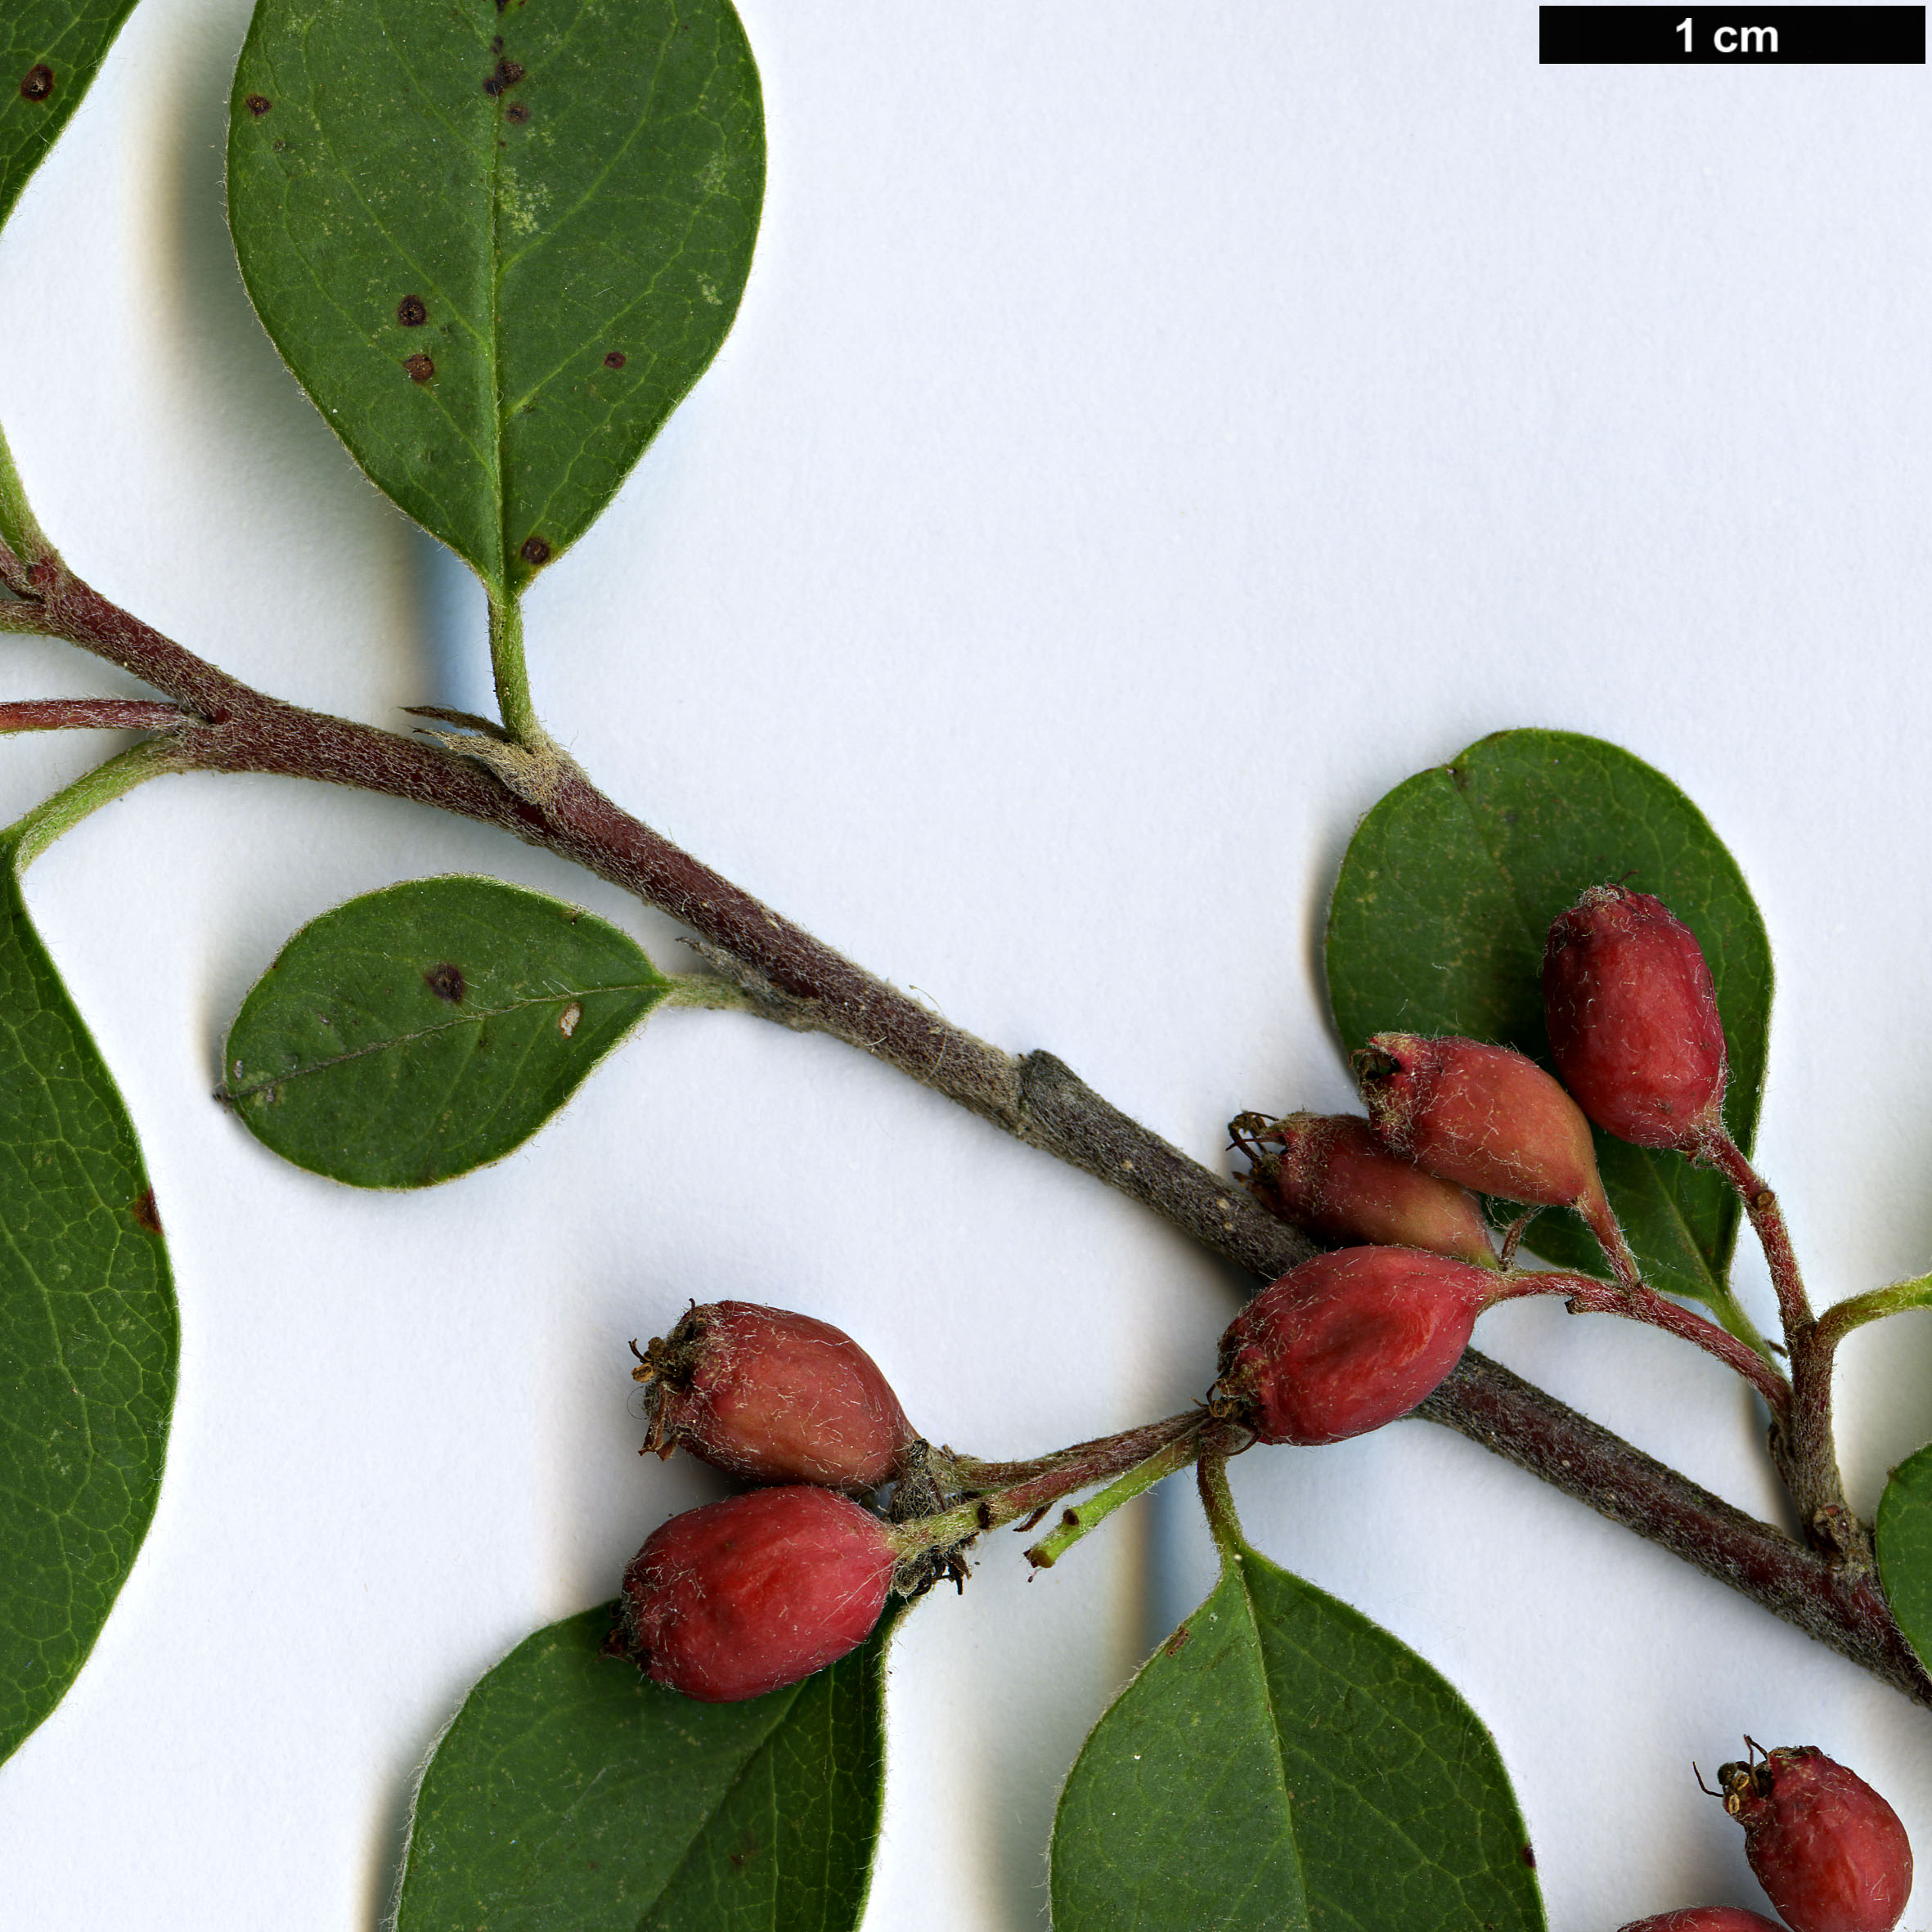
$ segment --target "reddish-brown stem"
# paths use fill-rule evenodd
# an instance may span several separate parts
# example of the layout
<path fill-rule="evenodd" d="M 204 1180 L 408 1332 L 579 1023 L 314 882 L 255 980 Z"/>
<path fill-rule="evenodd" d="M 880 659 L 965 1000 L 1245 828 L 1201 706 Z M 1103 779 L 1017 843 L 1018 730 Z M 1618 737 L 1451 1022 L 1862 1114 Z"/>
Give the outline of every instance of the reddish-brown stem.
<path fill-rule="evenodd" d="M 159 731 L 177 728 L 186 721 L 186 714 L 176 705 L 148 700 L 93 699 L 0 702 L 0 734 L 54 730 L 92 729 Z"/>
<path fill-rule="evenodd" d="M 1869 1536 L 1846 1502 L 1836 1455 L 1831 1420 L 1834 1338 L 1819 1335 L 1788 1229 L 1776 1196 L 1719 1121 L 1704 1126 L 1693 1148 L 1696 1157 L 1717 1168 L 1738 1193 L 1765 1256 L 1777 1300 L 1790 1369 L 1792 1399 L 1786 1424 L 1772 1434 L 1772 1453 L 1792 1497 L 1806 1534 L 1820 1549 L 1869 1561 Z"/>
<path fill-rule="evenodd" d="M 1777 1197 L 1719 1123 L 1702 1129 L 1693 1151 L 1696 1157 L 1717 1168 L 1738 1193 L 1765 1255 L 1778 1304 L 1786 1346 L 1794 1349 L 1799 1336 L 1813 1326 L 1813 1319 L 1797 1258 Z"/>
<path fill-rule="evenodd" d="M 1600 1194 L 1594 1202 L 1587 1200 L 1579 1204 L 1579 1211 L 1595 1237 L 1617 1281 L 1634 1296 L 1644 1289 L 1641 1267 L 1629 1247 L 1618 1220 L 1606 1198 Z"/>
<path fill-rule="evenodd" d="M 335 783 L 419 802 L 496 827 L 567 856 L 678 918 L 700 936 L 708 955 L 769 1018 L 842 1037 L 896 1066 L 1011 1133 L 1151 1207 L 1206 1248 L 1259 1280 L 1274 1279 L 1313 1250 L 1224 1177 L 1211 1172 L 1111 1105 L 1049 1053 L 1011 1056 L 960 1030 L 829 949 L 631 817 L 573 771 L 522 793 L 481 762 L 436 745 L 285 704 L 227 676 L 101 596 L 49 556 L 7 580 L 41 603 L 38 627 L 121 666 L 195 715 L 166 741 L 175 768 L 263 772 Z M 1473 1350 L 1418 1413 L 1462 1432 L 1580 1501 L 1669 1548 L 1930 1706 L 1932 1688 L 1890 1622 L 1876 1585 L 1742 1514 Z"/>
<path fill-rule="evenodd" d="M 1572 1313 L 1606 1313 L 1653 1326 L 1703 1349 L 1753 1385 L 1764 1399 L 1774 1419 L 1781 1422 L 1789 1413 L 1792 1391 L 1784 1379 L 1758 1352 L 1707 1319 L 1669 1300 L 1640 1282 L 1633 1288 L 1589 1276 L 1559 1271 L 1528 1271 L 1509 1275 L 1499 1298 L 1510 1299 L 1537 1295 L 1564 1295 Z"/>
<path fill-rule="evenodd" d="M 1008 1523 L 1026 1521 L 1065 1496 L 1111 1481 L 1171 1444 L 1200 1435 L 1213 1421 L 1206 1409 L 1197 1408 L 1156 1422 L 1072 1446 L 1029 1465 L 975 1464 L 977 1470 L 1024 1469 L 1029 1472 L 1013 1480 L 990 1484 L 982 1493 L 944 1512 L 905 1524 L 896 1533 L 902 1555 L 945 1547 Z"/>
<path fill-rule="evenodd" d="M 1601 1514 L 1631 1529 L 1851 1660 L 1923 1705 L 1932 1708 L 1932 1683 L 1896 1626 L 1874 1571 L 1862 1564 L 1832 1561 L 1747 1515 L 1493 1362 L 1482 1361 L 1472 1350 L 1417 1413 L 1448 1425 L 1539 1476 L 1558 1462 Z"/>

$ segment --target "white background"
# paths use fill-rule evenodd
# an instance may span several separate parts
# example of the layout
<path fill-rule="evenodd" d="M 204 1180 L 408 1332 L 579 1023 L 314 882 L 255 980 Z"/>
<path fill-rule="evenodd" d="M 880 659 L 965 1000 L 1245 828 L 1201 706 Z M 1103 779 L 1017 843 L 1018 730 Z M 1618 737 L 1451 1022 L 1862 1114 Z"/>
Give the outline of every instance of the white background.
<path fill-rule="evenodd" d="M 1355 821 L 1390 785 L 1496 728 L 1548 724 L 1616 739 L 1683 784 L 1738 853 L 1767 915 L 1782 975 L 1761 1148 L 1823 1300 L 1932 1263 L 1932 1068 L 1925 1007 L 1932 468 L 1932 131 L 1924 69 L 1539 69 L 1532 7 L 1135 0 L 746 0 L 771 117 L 771 187 L 757 268 L 730 344 L 597 528 L 529 600 L 536 697 L 553 729 L 621 800 L 820 934 L 1004 1045 L 1051 1047 L 1117 1101 L 1209 1162 L 1236 1110 L 1346 1103 L 1316 955 L 1325 895 Z M 177 1270 L 184 1337 L 177 1420 L 155 1529 L 88 1668 L 0 1777 L 0 1921 L 24 1927 L 371 1928 L 385 1908 L 416 1764 L 476 1676 L 533 1627 L 603 1598 L 646 1531 L 714 1486 L 690 1464 L 640 1463 L 625 1340 L 663 1331 L 690 1296 L 778 1301 L 842 1323 L 873 1350 L 926 1431 L 984 1454 L 1027 1453 L 1174 1410 L 1203 1390 L 1237 1285 L 1146 1215 L 843 1048 L 733 1017 L 665 1015 L 510 1161 L 425 1195 L 360 1195 L 280 1166 L 209 1100 L 227 1022 L 290 931 L 346 896 L 416 874 L 486 869 L 587 903 L 681 964 L 672 929 L 547 856 L 420 810 L 281 781 L 206 777 L 154 785 L 87 824 L 33 870 L 30 902 L 124 1090 L 147 1150 Z M 0 244 L 0 412 L 45 523 L 100 586 L 228 667 L 290 698 L 391 725 L 407 703 L 487 703 L 479 604 L 456 568 L 368 487 L 281 368 L 245 303 L 222 222 L 220 144 L 246 0 L 146 0 Z M 1235 1485 L 1254 1541 L 1419 1647 L 1493 1726 L 1530 1821 L 1556 1932 L 1696 1902 L 1761 1903 L 1735 1830 L 1691 1781 L 1755 1737 L 1823 1744 L 1887 1792 L 1932 1856 L 1928 1714 L 1710 1583 L 1446 1432 L 1415 1422 L 1338 1449 L 1252 1453 Z M 888 1810 L 869 1928 L 994 1932 L 1041 1924 L 1052 1800 L 1086 1728 L 1211 1575 L 1192 1498 L 1178 1484 L 1029 1586 L 1015 1539 L 995 1538 L 968 1593 L 922 1605 L 894 1652 Z M 1524 1305 L 1485 1319 L 1482 1345 L 1747 1507 L 1774 1511 L 1747 1404 L 1719 1369 L 1649 1332 Z M 1847 1472 L 1861 1507 L 1932 1428 L 1932 1322 L 1913 1315 L 1849 1345 L 1840 1380 Z M 0 820 L 111 748 L 106 739 L 11 739 L 0 753 Z M 61 646 L 6 640 L 0 696 L 132 690 Z"/>

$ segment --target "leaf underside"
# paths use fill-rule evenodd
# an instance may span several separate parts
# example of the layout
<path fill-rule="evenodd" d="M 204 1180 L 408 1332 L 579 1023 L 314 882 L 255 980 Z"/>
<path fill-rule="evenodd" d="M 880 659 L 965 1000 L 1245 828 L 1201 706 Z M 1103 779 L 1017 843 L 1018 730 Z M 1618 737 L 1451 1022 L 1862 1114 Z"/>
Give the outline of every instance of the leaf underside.
<path fill-rule="evenodd" d="M 1053 1842 L 1050 1897 L 1057 1932 L 1530 1932 L 1545 1924 L 1523 1822 L 1491 1737 L 1452 1686 L 1414 1652 L 1354 1611 L 1244 1548 L 1206 1602 L 1172 1634 L 1094 1728 L 1062 1795 Z"/>
<path fill-rule="evenodd" d="M 1335 1023 L 1349 1052 L 1380 1031 L 1458 1034 L 1511 1045 L 1549 1065 L 1539 979 L 1548 924 L 1588 887 L 1617 878 L 1660 898 L 1697 937 L 1712 968 L 1732 1069 L 1724 1119 L 1747 1152 L 1755 1134 L 1765 1070 L 1773 974 L 1768 938 L 1740 869 L 1700 811 L 1669 779 L 1624 751 L 1597 739 L 1551 730 L 1516 730 L 1480 740 L 1446 766 L 1421 772 L 1386 796 L 1362 822 L 1344 860 L 1330 912 L 1326 962 Z M 1722 1180 L 1672 1152 L 1642 1149 L 1597 1133 L 1598 1164 L 1612 1204 L 1653 1286 L 1733 1312 L 1728 1278 L 1740 1219 L 1736 1197 Z M 1535 1222 L 1530 1242 L 1550 1262 L 1601 1272 L 1603 1258 L 1575 1217 L 1548 1211 Z"/>
<path fill-rule="evenodd" d="M 20 193 L 87 92 L 121 26 L 133 10 L 134 0 L 9 0 L 0 10 L 0 224 L 4 222 Z"/>
<path fill-rule="evenodd" d="M 0 844 L 0 1759 L 9 1755 L 56 1705 L 84 1663 L 131 1569 L 157 1503 L 176 1382 L 179 1321 L 155 1201 L 128 1113 L 106 1066 L 27 916 L 11 847 Z"/>
<path fill-rule="evenodd" d="M 1921 1449 L 1894 1471 L 1885 1491 L 1876 1519 L 1876 1549 L 1881 1580 L 1895 1620 L 1921 1662 L 1932 1670 L 1932 1444 Z"/>
<path fill-rule="evenodd" d="M 538 1630 L 479 1682 L 436 1749 L 417 1795 L 396 1932 L 586 1932 L 591 1928 L 661 1932 L 834 1932 L 858 1925 L 869 1886 L 883 1786 L 883 1662 L 892 1618 L 852 1655 L 798 1685 L 743 1704 L 700 1704 L 649 1682 L 631 1665 L 599 1655 L 614 1607 L 608 1605 Z"/>
<path fill-rule="evenodd" d="M 230 218 L 244 276 L 258 314 L 290 368 L 375 484 L 502 592 L 513 591 L 583 532 L 717 351 L 732 323 L 748 272 L 764 191 L 764 132 L 759 78 L 740 22 L 724 0 L 258 0 L 235 79 L 228 150 Z"/>
<path fill-rule="evenodd" d="M 487 878 L 455 877 L 408 882 L 352 900 L 297 932 L 245 1001 L 224 1048 L 224 1094 L 240 1118 L 263 1143 L 296 1166 L 358 1186 L 402 1188 L 433 1184 L 507 1155 L 545 1124 L 595 1067 L 672 989 L 634 941 L 611 925 L 553 898 Z"/>

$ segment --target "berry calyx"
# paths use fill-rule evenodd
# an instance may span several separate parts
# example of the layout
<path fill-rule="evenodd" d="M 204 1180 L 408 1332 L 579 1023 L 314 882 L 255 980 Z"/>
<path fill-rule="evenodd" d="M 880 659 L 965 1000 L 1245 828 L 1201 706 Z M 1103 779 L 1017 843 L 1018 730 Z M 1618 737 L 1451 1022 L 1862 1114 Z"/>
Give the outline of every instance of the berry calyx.
<path fill-rule="evenodd" d="M 1732 1907 L 1705 1907 L 1678 1910 L 1633 1921 L 1620 1929 L 1620 1932 L 1785 1932 L 1777 1923 L 1747 1909 Z"/>
<path fill-rule="evenodd" d="M 1477 1315 L 1498 1296 L 1498 1277 L 1489 1269 L 1408 1247 L 1359 1247 L 1321 1255 L 1300 1265 L 1259 1293 L 1224 1333 L 1210 1405 L 1216 1416 L 1239 1422 L 1264 1443 L 1327 1444 L 1379 1428 L 1414 1408 L 1449 1373 L 1467 1346 Z"/>
<path fill-rule="evenodd" d="M 1319 1240 L 1334 1243 L 1394 1245 L 1423 1249 L 1493 1269 L 1498 1265 L 1480 1205 L 1464 1188 L 1428 1173 L 1385 1145 L 1365 1119 L 1299 1112 L 1271 1122 L 1244 1116 L 1256 1142 L 1278 1144 L 1282 1152 L 1271 1161 L 1258 1157 L 1250 1186 L 1269 1211 Z"/>
<path fill-rule="evenodd" d="M 1745 1829 L 1746 1858 L 1771 1901 L 1794 1932 L 1894 1932 L 1912 1887 L 1912 1857 L 1904 1829 L 1889 1804 L 1864 1781 L 1811 1746 L 1772 1750 L 1761 1759 L 1725 1764 L 1718 1772 L 1719 1790 L 1726 1809 Z"/>
<path fill-rule="evenodd" d="M 1691 1149 L 1706 1130 L 1719 1126 L 1728 1072 L 1725 1040 L 1710 968 L 1694 935 L 1656 897 L 1607 884 L 1589 888 L 1550 928 L 1543 968 L 1543 991 L 1552 1058 L 1563 1082 L 1589 1119 L 1620 1139 L 1644 1147 Z"/>
<path fill-rule="evenodd" d="M 702 1701 L 726 1702 L 747 1700 L 799 1681 L 852 1651 L 869 1635 L 883 1611 L 897 1555 L 887 1526 L 858 1504 L 823 1487 L 791 1485 L 751 1491 L 674 1516 L 652 1534 L 625 1571 L 618 1618 L 605 1651 L 630 1659 L 654 1679 Z"/>
<path fill-rule="evenodd" d="M 896 1475 L 900 1460 L 919 1440 L 889 1384 L 866 1351 L 841 1330 L 805 1314 L 728 1300 L 691 1309 L 666 1337 L 653 1340 L 632 1373 L 651 1390 L 651 1429 L 645 1446 L 667 1458 L 678 1445 L 728 1473 L 756 1483 L 811 1483 L 856 1493 L 873 1491 Z"/>

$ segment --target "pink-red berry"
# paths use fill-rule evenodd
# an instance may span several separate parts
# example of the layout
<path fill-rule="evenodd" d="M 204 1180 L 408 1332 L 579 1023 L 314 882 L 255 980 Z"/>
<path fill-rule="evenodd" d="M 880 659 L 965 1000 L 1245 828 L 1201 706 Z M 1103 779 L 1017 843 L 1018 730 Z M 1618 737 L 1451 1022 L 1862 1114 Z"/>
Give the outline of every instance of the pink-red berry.
<path fill-rule="evenodd" d="M 1591 1220 L 1606 1209 L 1588 1123 L 1573 1100 L 1548 1074 L 1515 1050 L 1453 1036 L 1431 1038 L 1398 1033 L 1377 1034 L 1355 1058 L 1355 1070 L 1375 1130 L 1387 1146 L 1433 1174 L 1476 1192 L 1534 1206 L 1575 1207 Z"/>
<path fill-rule="evenodd" d="M 651 1389 L 652 1427 L 645 1446 L 667 1456 L 680 1444 L 720 1469 L 757 1484 L 808 1482 L 857 1493 L 870 1492 L 893 1476 L 901 1455 L 919 1440 L 886 1378 L 865 1350 L 841 1330 L 807 1315 L 728 1300 L 691 1309 L 667 1337 L 652 1341 L 633 1375 Z"/>
<path fill-rule="evenodd" d="M 1761 1760 L 1727 1764 L 1719 1772 L 1719 1788 L 1727 1810 L 1745 1829 L 1746 1857 L 1772 1903 L 1794 1932 L 1894 1932 L 1903 1913 L 1912 1886 L 1912 1857 L 1906 1834 L 1892 1807 L 1864 1781 L 1811 1746 L 1772 1750 Z"/>
<path fill-rule="evenodd" d="M 886 1526 L 860 1505 L 824 1488 L 791 1485 L 752 1491 L 676 1516 L 653 1534 L 625 1571 L 618 1621 L 608 1648 L 630 1658 L 652 1678 L 702 1701 L 739 1701 L 793 1683 L 842 1657 L 865 1640 L 878 1621 L 892 1581 L 897 1556 Z"/>
<path fill-rule="evenodd" d="M 1427 1250 L 1490 1269 L 1497 1263 L 1480 1205 L 1464 1188 L 1426 1172 L 1413 1161 L 1391 1152 L 1364 1118 L 1299 1112 L 1259 1127 L 1257 1139 L 1280 1144 L 1281 1152 L 1270 1168 L 1259 1169 L 1255 1192 L 1273 1211 L 1316 1239 L 1332 1243 L 1396 1245 Z"/>
<path fill-rule="evenodd" d="M 1490 1270 L 1433 1254 L 1400 1247 L 1359 1247 L 1319 1256 L 1291 1270 L 1256 1296 L 1224 1333 L 1211 1404 L 1217 1413 L 1242 1422 L 1264 1443 L 1326 1444 L 1377 1429 L 1413 1409 L 1447 1376 L 1467 1347 L 1476 1316 L 1496 1297 L 1497 1278 Z"/>
<path fill-rule="evenodd" d="M 1620 1929 L 1620 1932 L 1784 1932 L 1784 1928 L 1755 1912 L 1735 1907 L 1704 1907 L 1674 1911 L 1633 1921 Z"/>
<path fill-rule="evenodd" d="M 1723 1031 L 1710 968 L 1695 937 L 1657 898 L 1609 884 L 1588 889 L 1550 928 L 1543 968 L 1543 991 L 1552 1058 L 1564 1084 L 1591 1121 L 1622 1139 L 1650 1148 L 1692 1148 L 1702 1131 L 1719 1124 L 1728 1072 Z"/>

